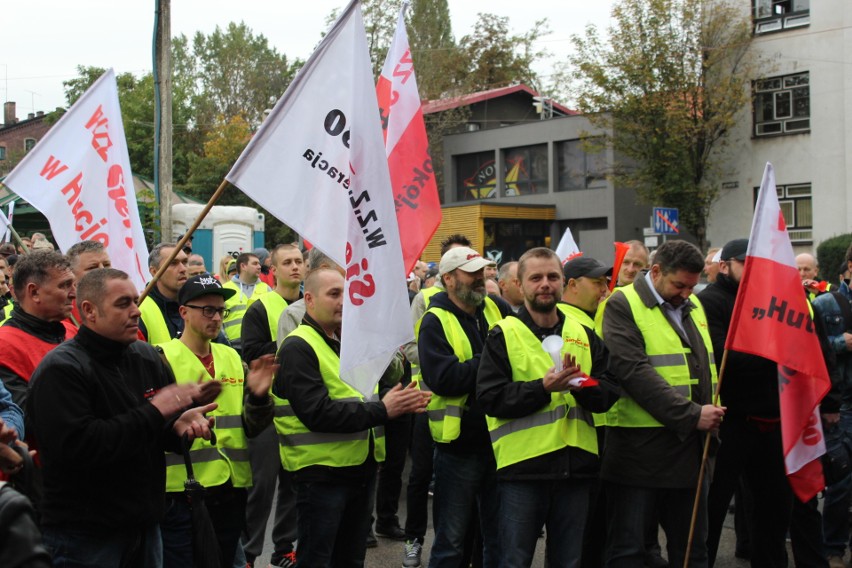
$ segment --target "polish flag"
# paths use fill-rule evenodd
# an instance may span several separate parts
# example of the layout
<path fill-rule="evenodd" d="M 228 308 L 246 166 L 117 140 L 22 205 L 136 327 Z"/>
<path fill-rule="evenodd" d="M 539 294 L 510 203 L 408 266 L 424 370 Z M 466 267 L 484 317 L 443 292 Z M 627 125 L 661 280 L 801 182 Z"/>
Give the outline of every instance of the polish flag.
<path fill-rule="evenodd" d="M 569 227 L 566 227 L 565 231 L 555 251 L 563 265 L 574 258 L 581 256 L 583 254 L 579 249 L 574 239 L 571 231 Z"/>
<path fill-rule="evenodd" d="M 807 502 L 825 487 L 820 457 L 826 452 L 819 412 L 819 403 L 830 389 L 830 380 L 798 272 L 792 247 L 777 197 L 774 170 L 771 164 L 767 163 L 756 205 L 743 277 L 739 289 L 725 348 L 760 356 L 778 362 L 779 391 L 783 446 L 787 473 L 792 489 L 801 501 Z"/>
<path fill-rule="evenodd" d="M 442 216 L 439 198 L 429 150 L 421 105 L 404 19 L 404 12 L 407 4 L 403 4 L 398 19 L 397 28 L 376 88 L 393 192 L 394 203 L 400 236 L 406 274 L 410 272 L 440 224 Z"/>

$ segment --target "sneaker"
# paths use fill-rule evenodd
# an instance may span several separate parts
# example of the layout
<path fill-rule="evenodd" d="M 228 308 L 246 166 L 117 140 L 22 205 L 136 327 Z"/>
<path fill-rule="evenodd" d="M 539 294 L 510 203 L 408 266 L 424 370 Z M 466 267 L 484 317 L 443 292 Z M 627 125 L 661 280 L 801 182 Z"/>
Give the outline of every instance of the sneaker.
<path fill-rule="evenodd" d="M 375 528 L 375 534 L 378 536 L 404 542 L 406 536 L 405 532 L 398 524 L 384 525 L 376 523 Z"/>
<path fill-rule="evenodd" d="M 828 556 L 828 562 L 829 568 L 845 568 L 846 566 L 841 556 L 835 556 Z"/>
<path fill-rule="evenodd" d="M 402 565 L 403 568 L 420 568 L 421 564 L 422 544 L 417 538 L 411 540 L 407 540 L 404 546 L 404 557 Z"/>
<path fill-rule="evenodd" d="M 283 556 L 277 563 L 271 563 L 268 568 L 293 568 L 297 565 L 296 560 L 296 551 L 291 551 Z"/>
<path fill-rule="evenodd" d="M 372 528 L 368 533 L 366 540 L 366 548 L 374 548 L 378 547 L 378 542 Z"/>

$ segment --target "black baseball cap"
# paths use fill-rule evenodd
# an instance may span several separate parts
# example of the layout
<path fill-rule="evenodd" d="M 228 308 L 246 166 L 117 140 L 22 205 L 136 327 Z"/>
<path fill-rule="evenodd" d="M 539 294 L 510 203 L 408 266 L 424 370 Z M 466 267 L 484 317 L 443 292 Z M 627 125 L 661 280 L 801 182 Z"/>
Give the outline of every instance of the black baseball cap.
<path fill-rule="evenodd" d="M 611 266 L 607 267 L 596 259 L 590 257 L 580 256 L 569 261 L 563 266 L 563 271 L 566 282 L 571 279 L 576 279 L 581 277 L 598 278 L 605 276 L 611 277 L 613 269 Z"/>
<path fill-rule="evenodd" d="M 738 239 L 735 239 L 725 244 L 721 252 L 720 259 L 721 261 L 734 260 L 745 261 L 749 242 L 747 238 L 742 238 Z"/>
<path fill-rule="evenodd" d="M 220 295 L 226 300 L 230 298 L 238 292 L 230 288 L 223 288 L 220 282 L 208 273 L 203 273 L 188 279 L 181 288 L 178 295 L 178 301 L 179 305 L 185 305 L 189 302 L 199 297 L 207 295 Z"/>

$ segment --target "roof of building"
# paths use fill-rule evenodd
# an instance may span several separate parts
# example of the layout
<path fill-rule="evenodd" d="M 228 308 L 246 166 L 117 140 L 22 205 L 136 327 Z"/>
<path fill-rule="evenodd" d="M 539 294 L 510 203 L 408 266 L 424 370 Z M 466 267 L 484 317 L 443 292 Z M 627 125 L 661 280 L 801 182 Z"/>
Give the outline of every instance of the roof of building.
<path fill-rule="evenodd" d="M 524 84 L 517 84 L 509 86 L 497 88 L 444 99 L 440 99 L 429 101 L 425 101 L 422 106 L 424 115 L 448 110 L 494 99 L 517 93 L 523 93 L 527 94 L 531 97 L 540 96 L 540 94 Z M 566 115 L 577 115 L 579 113 L 553 101 L 553 107 L 556 112 Z"/>

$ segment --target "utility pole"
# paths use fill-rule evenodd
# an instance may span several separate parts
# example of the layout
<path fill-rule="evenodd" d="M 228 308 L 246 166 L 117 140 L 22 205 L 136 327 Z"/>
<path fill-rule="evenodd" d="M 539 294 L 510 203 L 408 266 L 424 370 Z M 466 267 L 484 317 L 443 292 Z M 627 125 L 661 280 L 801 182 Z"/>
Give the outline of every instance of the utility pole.
<path fill-rule="evenodd" d="M 170 18 L 170 0 L 157 0 L 158 5 L 157 48 L 157 74 L 155 79 L 159 84 L 160 102 L 159 137 L 159 158 L 157 166 L 159 170 L 160 224 L 160 242 L 168 242 L 173 239 L 171 210 L 172 192 L 172 132 L 172 68 Z"/>

